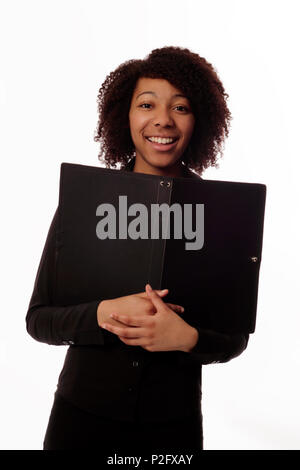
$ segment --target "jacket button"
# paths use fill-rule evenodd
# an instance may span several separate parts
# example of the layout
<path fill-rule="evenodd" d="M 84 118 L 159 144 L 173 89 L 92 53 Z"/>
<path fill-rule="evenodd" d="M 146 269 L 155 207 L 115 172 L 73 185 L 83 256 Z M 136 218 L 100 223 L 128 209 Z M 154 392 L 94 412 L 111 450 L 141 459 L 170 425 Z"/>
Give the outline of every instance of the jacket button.
<path fill-rule="evenodd" d="M 132 364 L 133 367 L 138 367 L 139 366 L 139 362 L 137 361 L 133 361 Z"/>

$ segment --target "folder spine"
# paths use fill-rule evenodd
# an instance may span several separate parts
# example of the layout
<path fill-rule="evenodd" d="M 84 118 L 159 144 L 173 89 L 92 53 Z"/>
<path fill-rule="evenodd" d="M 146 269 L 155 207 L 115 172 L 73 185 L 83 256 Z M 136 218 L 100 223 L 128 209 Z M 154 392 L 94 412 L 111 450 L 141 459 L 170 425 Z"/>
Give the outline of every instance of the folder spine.
<path fill-rule="evenodd" d="M 162 278 L 163 272 L 166 242 L 166 238 L 161 237 L 161 238 L 151 240 L 151 251 L 149 267 L 148 278 L 148 283 L 155 289 L 161 289 Z M 171 199 L 173 184 L 173 180 L 170 178 L 161 178 L 161 180 L 156 182 L 156 204 L 167 204 L 169 207 Z M 158 222 L 162 228 L 162 213 L 160 212 L 159 217 L 160 215 Z M 168 220 L 168 230 L 169 232 L 170 217 Z"/>

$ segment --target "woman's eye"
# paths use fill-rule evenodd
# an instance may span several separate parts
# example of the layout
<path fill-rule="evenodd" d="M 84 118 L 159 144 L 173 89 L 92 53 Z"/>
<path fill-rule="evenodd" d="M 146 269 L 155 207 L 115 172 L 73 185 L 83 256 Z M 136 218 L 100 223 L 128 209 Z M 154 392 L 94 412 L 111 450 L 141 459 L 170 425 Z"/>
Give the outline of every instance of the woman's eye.
<path fill-rule="evenodd" d="M 187 112 L 189 111 L 188 108 L 182 105 L 179 105 L 175 107 L 175 109 L 179 109 L 179 111 L 183 112 Z M 143 103 L 138 106 L 144 109 L 149 109 L 153 106 L 149 103 Z"/>
<path fill-rule="evenodd" d="M 188 107 L 187 109 L 185 106 L 179 105 L 175 107 L 177 108 L 181 108 L 181 112 L 183 110 L 184 111 L 188 111 Z"/>

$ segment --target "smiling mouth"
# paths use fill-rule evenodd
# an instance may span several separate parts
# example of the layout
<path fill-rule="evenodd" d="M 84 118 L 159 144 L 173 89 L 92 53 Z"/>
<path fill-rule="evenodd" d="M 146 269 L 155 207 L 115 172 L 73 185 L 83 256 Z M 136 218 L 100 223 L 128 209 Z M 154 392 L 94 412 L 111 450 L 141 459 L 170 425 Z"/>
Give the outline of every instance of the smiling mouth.
<path fill-rule="evenodd" d="M 155 151 L 160 153 L 160 155 L 167 154 L 175 149 L 177 145 L 177 140 L 178 142 L 179 138 L 173 139 L 169 138 L 171 139 L 164 138 L 166 139 L 160 138 L 155 138 L 154 142 L 152 138 L 145 137 L 145 139 L 148 143 L 149 146 Z"/>
<path fill-rule="evenodd" d="M 174 144 L 179 138 L 177 137 L 145 137 L 150 143 L 158 145 L 162 145 L 162 146 L 166 145 L 166 146 Z"/>

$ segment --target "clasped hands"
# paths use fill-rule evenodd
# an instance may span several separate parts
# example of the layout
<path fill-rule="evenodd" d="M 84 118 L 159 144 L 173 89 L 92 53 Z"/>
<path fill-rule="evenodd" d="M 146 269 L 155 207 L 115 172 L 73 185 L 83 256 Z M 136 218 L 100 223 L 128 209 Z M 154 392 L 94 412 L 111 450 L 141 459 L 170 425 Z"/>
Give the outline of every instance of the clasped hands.
<path fill-rule="evenodd" d="M 182 306 L 166 303 L 161 298 L 168 294 L 168 289 L 158 291 L 154 290 L 147 284 L 144 292 L 100 302 L 97 313 L 98 322 L 99 326 L 117 335 L 122 342 L 128 345 L 135 346 L 140 346 L 149 351 L 171 351 L 176 350 L 188 352 L 194 347 L 198 339 L 198 331 L 182 319 L 176 312 L 183 313 L 184 309 Z"/>

